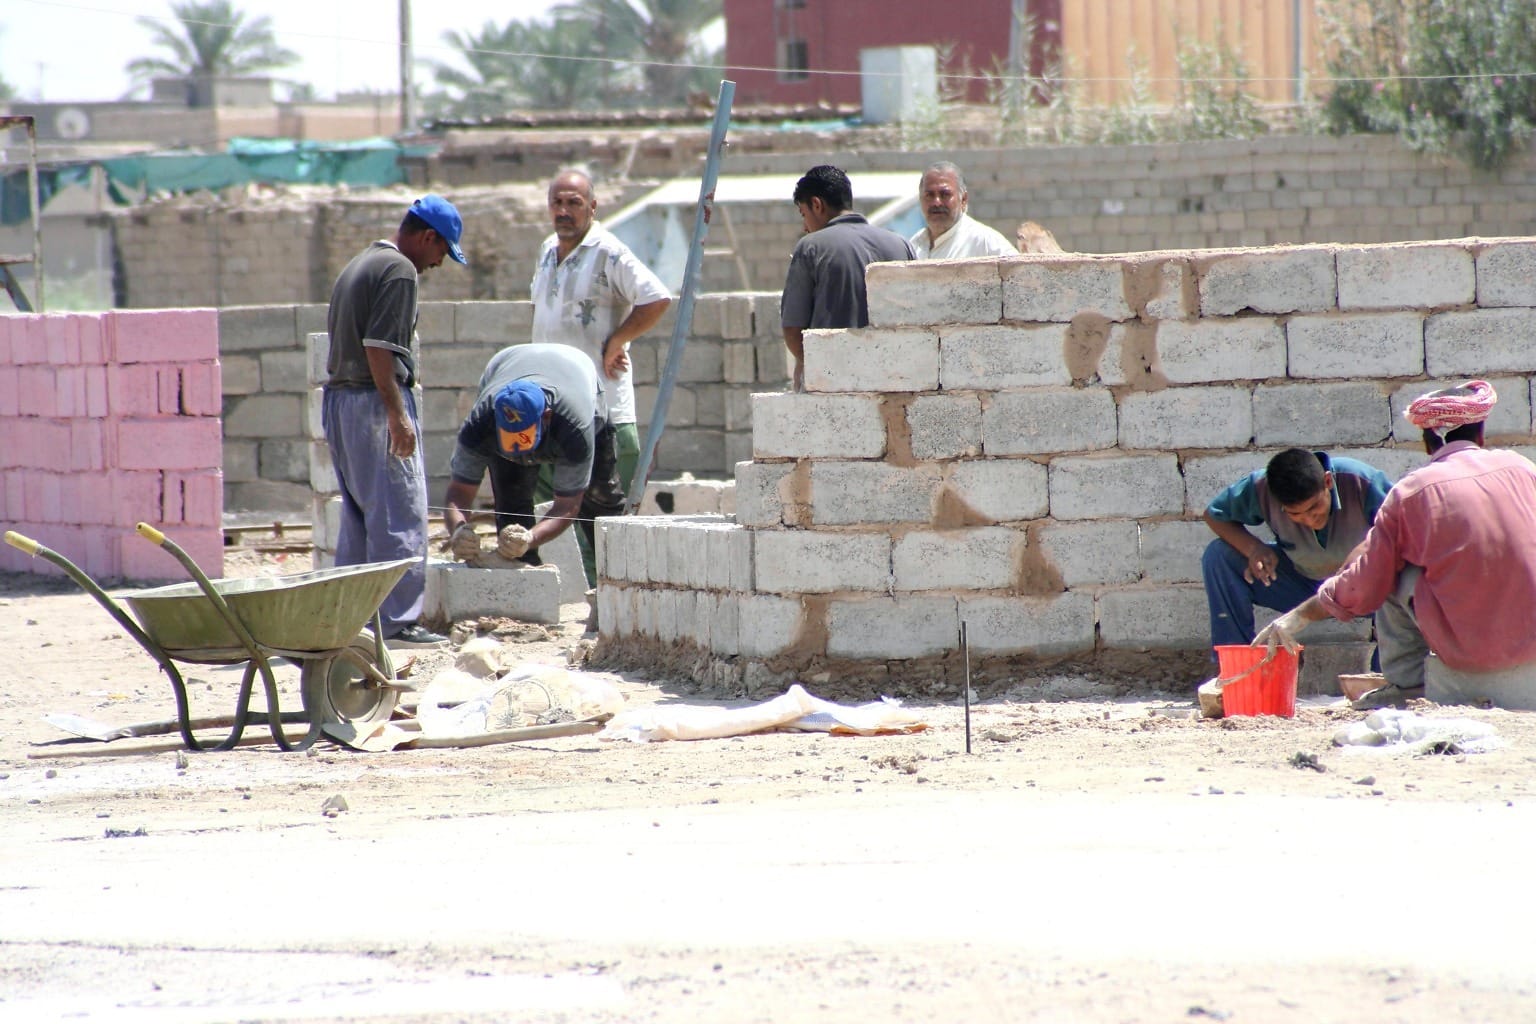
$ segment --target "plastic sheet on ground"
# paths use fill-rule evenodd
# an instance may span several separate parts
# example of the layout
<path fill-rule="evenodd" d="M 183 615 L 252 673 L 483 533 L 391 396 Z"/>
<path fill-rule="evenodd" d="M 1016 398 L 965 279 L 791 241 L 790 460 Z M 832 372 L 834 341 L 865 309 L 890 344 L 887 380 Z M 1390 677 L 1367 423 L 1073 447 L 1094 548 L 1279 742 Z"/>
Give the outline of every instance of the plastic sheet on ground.
<path fill-rule="evenodd" d="M 1407 710 L 1383 709 L 1371 713 L 1364 720 L 1352 723 L 1336 731 L 1334 738 L 1335 745 L 1363 753 L 1406 753 L 1416 755 L 1435 753 L 1482 753 L 1501 747 L 1503 743 L 1492 724 L 1465 718 L 1425 718 Z"/>
<path fill-rule="evenodd" d="M 449 669 L 435 676 L 421 695 L 416 713 L 423 737 L 464 737 L 521 727 L 587 719 L 604 714 L 616 714 L 624 709 L 625 698 L 613 683 L 590 673 L 555 666 L 530 663 L 515 667 L 496 677 L 476 682 L 461 671 Z"/>
<path fill-rule="evenodd" d="M 795 683 L 785 694 L 759 704 L 741 708 L 670 705 L 657 705 L 626 710 L 615 716 L 599 735 L 599 739 L 639 742 L 725 738 L 778 729 L 854 735 L 898 734 L 922 731 L 928 727 L 917 712 L 904 708 L 899 701 L 888 698 L 857 706 L 842 705 L 817 698 Z"/>

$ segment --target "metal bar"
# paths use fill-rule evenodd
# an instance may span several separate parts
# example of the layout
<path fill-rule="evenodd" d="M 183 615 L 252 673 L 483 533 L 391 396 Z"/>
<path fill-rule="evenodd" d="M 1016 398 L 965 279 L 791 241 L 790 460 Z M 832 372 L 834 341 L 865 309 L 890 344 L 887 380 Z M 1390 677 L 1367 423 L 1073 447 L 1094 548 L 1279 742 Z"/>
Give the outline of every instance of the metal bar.
<path fill-rule="evenodd" d="M 42 239 L 40 212 L 40 192 L 37 162 L 37 148 L 35 118 L 28 116 L 26 122 L 29 150 L 28 176 L 33 236 L 33 275 L 36 300 L 35 308 L 38 313 L 46 310 L 44 283 Z"/>
<path fill-rule="evenodd" d="M 721 80 L 695 218 L 692 241 L 686 264 L 676 320 L 645 441 L 633 478 L 627 501 L 627 513 L 632 514 L 637 511 L 643 499 L 656 448 L 663 430 L 683 350 L 691 324 L 695 294 L 697 290 L 705 236 L 707 232 L 735 87 L 734 81 Z"/>
<path fill-rule="evenodd" d="M 971 666 L 966 623 L 962 620 L 959 627 L 959 644 L 962 654 L 964 665 L 964 705 L 965 727 L 965 749 L 967 754 L 972 753 L 971 706 Z"/>

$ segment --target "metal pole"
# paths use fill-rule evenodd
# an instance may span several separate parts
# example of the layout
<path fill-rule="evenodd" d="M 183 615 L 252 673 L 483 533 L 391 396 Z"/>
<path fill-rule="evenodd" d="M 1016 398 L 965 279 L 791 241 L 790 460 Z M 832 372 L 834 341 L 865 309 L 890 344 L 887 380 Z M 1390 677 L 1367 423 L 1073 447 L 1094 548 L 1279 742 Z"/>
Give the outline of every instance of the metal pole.
<path fill-rule="evenodd" d="M 672 392 L 689 330 L 702 259 L 704 240 L 707 231 L 735 86 L 733 81 L 721 80 L 696 212 L 691 246 L 687 258 L 676 320 L 645 441 L 627 499 L 627 512 L 632 515 L 641 504 L 656 448 L 663 430 Z"/>
<path fill-rule="evenodd" d="M 33 236 L 33 275 L 36 300 L 35 311 L 40 312 L 46 311 L 44 285 L 42 238 L 40 212 L 40 192 L 38 174 L 35 117 L 28 115 L 25 120 L 29 149 L 28 178 Z"/>
<path fill-rule="evenodd" d="M 1304 104 L 1306 95 L 1304 60 L 1305 46 L 1303 33 L 1305 17 L 1302 0 L 1293 0 L 1292 11 L 1293 41 L 1293 99 L 1298 106 Z"/>
<path fill-rule="evenodd" d="M 412 67 L 413 62 L 411 28 L 410 0 L 399 0 L 399 19 L 400 53 L 399 80 L 401 129 L 404 134 L 414 130 L 416 121 Z"/>

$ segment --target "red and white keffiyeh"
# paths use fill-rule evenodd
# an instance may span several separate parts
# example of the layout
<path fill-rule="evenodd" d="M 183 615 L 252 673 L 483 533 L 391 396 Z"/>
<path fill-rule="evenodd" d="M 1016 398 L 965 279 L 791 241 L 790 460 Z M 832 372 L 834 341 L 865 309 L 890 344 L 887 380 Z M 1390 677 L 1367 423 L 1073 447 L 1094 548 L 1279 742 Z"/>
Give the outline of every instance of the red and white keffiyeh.
<path fill-rule="evenodd" d="M 1404 412 L 1404 417 L 1417 428 L 1442 431 L 1469 424 L 1482 422 L 1486 420 L 1497 400 L 1494 388 L 1485 380 L 1472 380 L 1457 386 L 1428 393 L 1413 401 Z"/>

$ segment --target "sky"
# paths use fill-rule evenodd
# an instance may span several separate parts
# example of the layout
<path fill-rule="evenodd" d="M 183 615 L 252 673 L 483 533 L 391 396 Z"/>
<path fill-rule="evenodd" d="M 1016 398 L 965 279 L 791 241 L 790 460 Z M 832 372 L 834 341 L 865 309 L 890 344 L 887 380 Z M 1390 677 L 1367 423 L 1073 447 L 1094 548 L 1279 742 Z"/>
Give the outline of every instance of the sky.
<path fill-rule="evenodd" d="M 156 55 L 149 29 L 137 23 L 140 15 L 172 20 L 170 0 L 0 0 L 0 73 L 21 99 L 51 101 L 109 101 L 119 98 L 132 87 L 124 66 L 136 57 Z M 394 91 L 398 88 L 398 0 L 234 0 L 234 6 L 250 19 L 269 16 L 278 43 L 301 54 L 302 62 L 273 74 L 311 83 L 320 99 L 355 90 Z M 499 24 L 541 16 L 562 0 L 411 0 L 412 33 L 417 61 L 448 59 L 451 54 L 441 43 L 444 31 L 476 31 L 489 21 Z M 417 83 L 430 83 L 429 73 L 417 67 Z"/>

